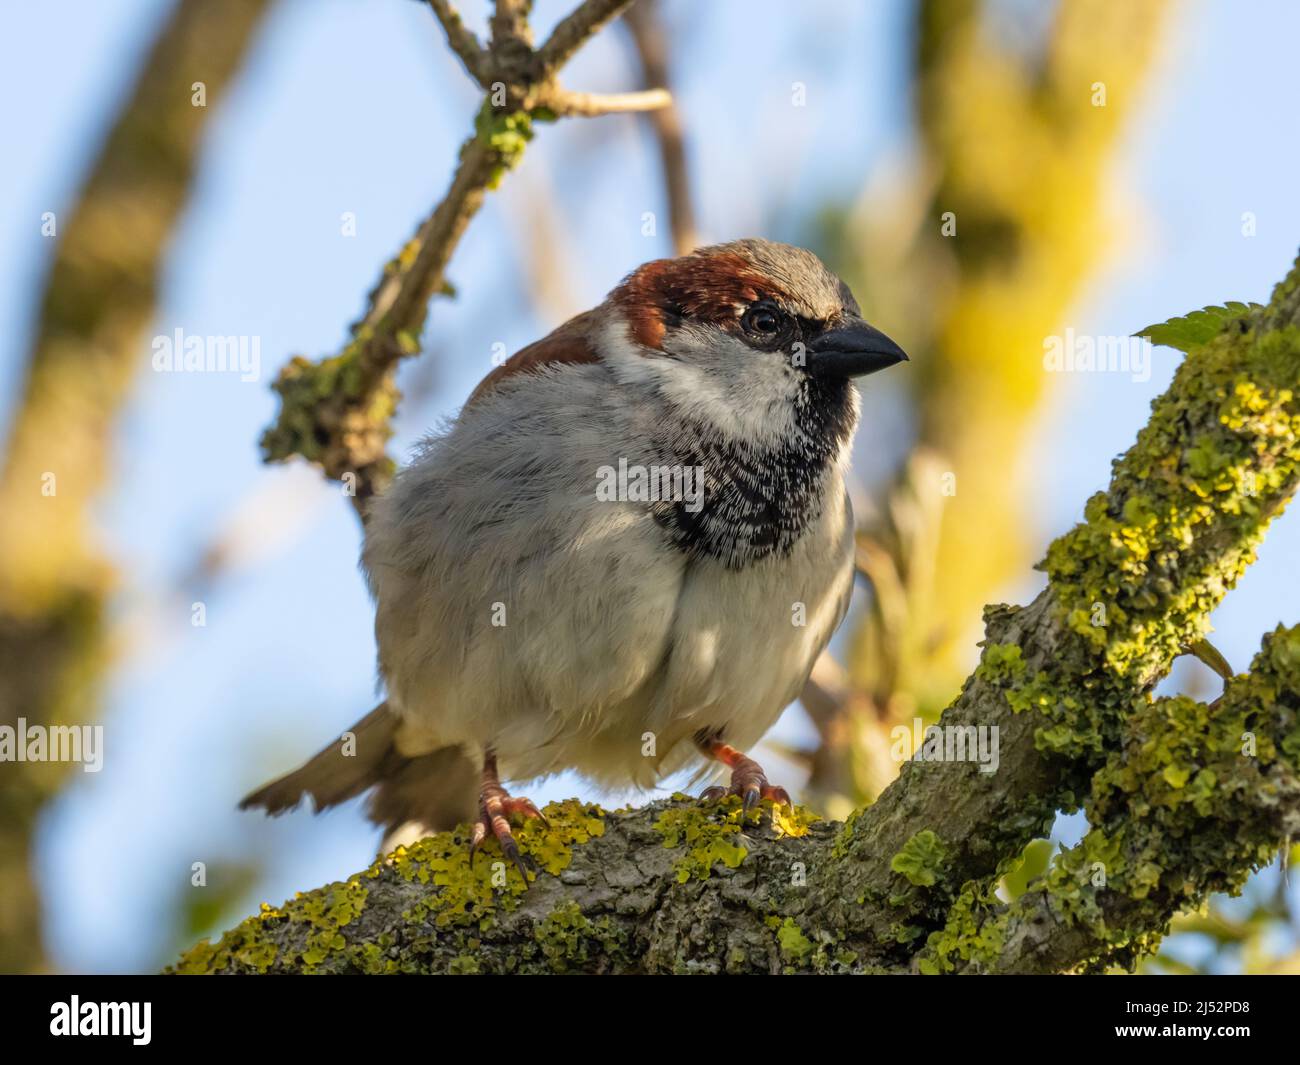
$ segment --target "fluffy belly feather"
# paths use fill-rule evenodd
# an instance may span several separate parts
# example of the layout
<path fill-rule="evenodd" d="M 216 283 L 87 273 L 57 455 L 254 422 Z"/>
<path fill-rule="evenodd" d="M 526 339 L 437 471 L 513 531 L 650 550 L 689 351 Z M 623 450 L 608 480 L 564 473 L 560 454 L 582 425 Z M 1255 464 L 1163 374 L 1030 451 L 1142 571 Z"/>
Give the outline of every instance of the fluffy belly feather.
<path fill-rule="evenodd" d="M 684 574 L 662 663 L 630 697 L 573 727 L 573 719 L 533 750 L 507 741 L 503 759 L 513 778 L 524 779 L 572 767 L 606 787 L 652 786 L 660 779 L 701 759 L 692 738 L 704 731 L 742 749 L 754 746 L 798 695 L 812 667 L 847 611 L 853 580 L 852 517 L 837 474 L 837 489 L 821 517 L 786 557 L 771 557 L 738 571 L 711 560 L 692 561 Z"/>

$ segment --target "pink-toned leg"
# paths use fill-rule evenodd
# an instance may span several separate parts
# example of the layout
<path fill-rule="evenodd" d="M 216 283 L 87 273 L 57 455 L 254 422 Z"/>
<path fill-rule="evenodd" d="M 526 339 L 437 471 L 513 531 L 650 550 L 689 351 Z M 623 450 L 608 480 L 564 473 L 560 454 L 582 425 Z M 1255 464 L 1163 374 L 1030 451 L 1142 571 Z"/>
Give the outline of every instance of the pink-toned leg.
<path fill-rule="evenodd" d="M 700 797 L 702 801 L 714 801 L 728 795 L 740 795 L 743 799 L 743 808 L 747 812 L 765 798 L 787 806 L 793 805 L 785 788 L 770 784 L 759 764 L 727 744 L 714 740 L 700 741 L 699 746 L 708 756 L 728 766 L 731 770 L 730 787 L 714 786 L 705 790 Z"/>
<path fill-rule="evenodd" d="M 474 825 L 471 843 L 471 861 L 490 830 L 499 843 L 504 856 L 515 864 L 526 882 L 528 881 L 528 866 L 511 832 L 510 819 L 512 815 L 541 819 L 545 825 L 545 819 L 532 801 L 525 797 L 512 797 L 500 783 L 495 754 L 489 750 L 485 756 L 481 782 L 478 819 Z"/>

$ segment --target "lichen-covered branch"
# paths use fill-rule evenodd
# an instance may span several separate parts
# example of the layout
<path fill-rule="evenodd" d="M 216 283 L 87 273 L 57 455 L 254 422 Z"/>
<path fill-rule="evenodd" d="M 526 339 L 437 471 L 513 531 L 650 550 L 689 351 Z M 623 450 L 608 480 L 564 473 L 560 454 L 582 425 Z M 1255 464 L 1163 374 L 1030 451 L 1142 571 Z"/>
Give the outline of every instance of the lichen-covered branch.
<path fill-rule="evenodd" d="M 516 836 L 543 872 L 526 890 L 519 872 L 489 843 L 471 867 L 467 831 L 430 836 L 349 880 L 301 895 L 279 908 L 265 907 L 213 945 L 201 943 L 176 963 L 177 972 L 443 972 L 447 973 L 700 971 L 773 972 L 808 963 L 816 951 L 793 917 L 810 895 L 805 876 L 811 856 L 827 856 L 834 836 L 832 826 L 782 819 L 784 834 L 756 824 L 742 834 L 737 799 L 710 813 L 681 796 L 632 811 L 608 812 L 574 799 L 545 808 L 549 828 L 530 820 Z"/>
<path fill-rule="evenodd" d="M 1124 745 L 1097 776 L 1090 808 L 1100 825 L 1011 906 L 971 881 L 949 908 L 945 927 L 927 935 L 904 915 L 953 873 L 943 836 L 923 829 L 864 882 L 850 906 L 878 915 L 876 933 L 845 923 L 839 899 L 851 828 L 767 810 L 743 825 L 738 798 L 711 809 L 681 795 L 631 811 L 607 812 L 574 799 L 545 808 L 549 825 L 529 820 L 518 836 L 542 872 L 531 886 L 493 849 L 471 864 L 467 831 L 431 836 L 356 875 L 250 917 L 215 944 L 199 943 L 173 967 L 179 973 L 321 973 L 732 972 L 1058 972 L 1087 963 L 1122 961 L 1154 946 L 1173 915 L 1216 890 L 1232 890 L 1300 829 L 1300 626 L 1270 634 L 1249 675 L 1235 679 L 1221 704 L 1213 709 L 1185 698 L 1154 701 L 1129 724 Z"/>
<path fill-rule="evenodd" d="M 359 514 L 364 518 L 368 501 L 388 483 L 394 468 L 385 448 L 399 395 L 394 379 L 399 361 L 419 351 L 419 339 L 432 297 L 447 290 L 446 270 L 454 250 L 487 195 L 520 160 L 537 123 L 571 115 L 592 116 L 665 107 L 672 101 L 667 91 L 598 95 L 570 92 L 558 84 L 557 73 L 582 45 L 632 0 L 587 0 L 558 25 L 542 47 L 534 49 L 524 0 L 497 0 L 491 20 L 491 44 L 482 46 L 447 0 L 431 0 L 431 8 L 446 32 L 449 46 L 486 93 L 446 194 L 402 249 L 385 266 L 362 318 L 351 327 L 351 338 L 338 354 L 316 361 L 296 356 L 283 369 L 274 386 L 282 402 L 277 420 L 262 437 L 263 452 L 268 461 L 283 461 L 299 455 L 317 464 L 327 476 L 343 482 Z"/>
<path fill-rule="evenodd" d="M 849 832 L 842 899 L 861 898 L 860 886 L 878 882 L 878 867 L 924 827 L 942 837 L 946 875 L 935 887 L 888 911 L 843 904 L 842 923 L 878 935 L 889 916 L 922 931 L 951 905 L 970 879 L 990 887 L 1030 840 L 1045 833 L 1056 812 L 1078 808 L 1093 776 L 1120 742 L 1125 723 L 1146 706 L 1152 686 L 1167 673 L 1174 659 L 1207 632 L 1209 615 L 1248 564 L 1271 518 L 1291 499 L 1300 480 L 1300 332 L 1292 323 L 1300 296 L 1298 265 L 1265 307 L 1222 316 L 1212 339 L 1193 347 L 1132 448 L 1116 461 L 1110 489 L 1088 501 L 1083 522 L 1052 545 L 1042 566 L 1050 576 L 1049 587 L 1027 608 L 996 607 L 986 611 L 986 639 L 982 661 L 940 723 L 947 726 L 999 727 L 1001 755 L 997 773 L 985 774 L 971 762 L 912 762 Z"/>
<path fill-rule="evenodd" d="M 1294 495 L 1300 476 L 1300 272 L 1299 261 L 1265 308 L 1233 304 L 1152 328 L 1157 340 L 1186 349 L 1186 358 L 1132 448 L 1116 461 L 1110 487 L 1087 502 L 1084 521 L 1052 545 L 1043 563 L 1050 584 L 1029 607 L 989 607 L 982 661 L 940 723 L 945 729 L 997 729 L 997 768 L 971 760 L 911 760 L 877 802 L 840 825 L 813 822 L 803 813 L 742 827 L 736 804 L 705 808 L 683 798 L 611 815 L 573 801 L 548 810 L 552 825 L 527 824 L 519 840 L 543 870 L 531 888 L 491 850 L 471 869 L 465 833 L 434 836 L 355 877 L 249 919 L 214 945 L 202 943 L 180 960 L 179 971 L 729 971 L 1060 971 L 1129 960 L 1154 946 L 1172 916 L 1216 890 L 1232 890 L 1294 834 L 1300 815 L 1300 626 L 1271 633 L 1248 674 L 1231 679 L 1222 698 L 1207 706 L 1186 697 L 1153 699 L 1150 692 L 1178 655 L 1203 637 L 1212 611 L 1248 564 L 1268 524 Z M 1058 811 L 1087 810 L 1093 830 L 1016 900 L 1004 904 L 997 889 L 1031 840 L 1045 835 Z"/>
<path fill-rule="evenodd" d="M 1121 743 L 1093 778 L 1087 808 L 1091 829 L 1079 844 L 1056 857 L 1048 873 L 1008 907 L 973 886 L 963 895 L 943 933 L 934 937 L 919 964 L 932 968 L 1049 974 L 1088 961 L 1096 965 L 1130 962 L 1153 949 L 1178 912 L 1198 908 L 1212 892 L 1238 892 L 1250 872 L 1269 862 L 1281 843 L 1300 834 L 1300 625 L 1268 634 L 1248 673 L 1229 680 L 1222 698 L 1209 705 L 1181 696 L 1149 701 L 1126 722 Z"/>

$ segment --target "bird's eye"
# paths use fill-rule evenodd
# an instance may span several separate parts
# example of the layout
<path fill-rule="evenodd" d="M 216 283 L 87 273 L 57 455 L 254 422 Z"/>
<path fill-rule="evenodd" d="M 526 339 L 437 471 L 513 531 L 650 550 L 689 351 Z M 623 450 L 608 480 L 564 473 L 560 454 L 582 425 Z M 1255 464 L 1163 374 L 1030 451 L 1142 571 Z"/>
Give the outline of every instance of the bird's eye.
<path fill-rule="evenodd" d="M 783 317 L 779 309 L 767 301 L 755 305 L 746 310 L 741 320 L 742 327 L 748 333 L 759 336 L 769 337 L 778 333 L 782 327 Z"/>

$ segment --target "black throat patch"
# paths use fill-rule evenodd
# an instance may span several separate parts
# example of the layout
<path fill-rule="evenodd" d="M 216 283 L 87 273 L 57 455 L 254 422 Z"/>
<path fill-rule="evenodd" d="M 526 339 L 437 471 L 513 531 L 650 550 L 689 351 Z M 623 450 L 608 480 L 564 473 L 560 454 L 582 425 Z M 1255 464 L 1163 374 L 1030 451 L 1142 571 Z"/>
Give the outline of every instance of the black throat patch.
<path fill-rule="evenodd" d="M 687 423 L 685 430 L 660 443 L 674 463 L 703 469 L 703 494 L 694 510 L 684 501 L 660 501 L 650 504 L 654 518 L 681 550 L 694 557 L 709 557 L 736 571 L 771 555 L 788 555 L 803 533 L 822 515 L 822 489 L 825 474 L 854 430 L 851 384 L 847 379 L 824 379 L 808 376 L 796 404 L 795 429 L 791 438 L 776 445 L 754 445 L 697 422 Z"/>

